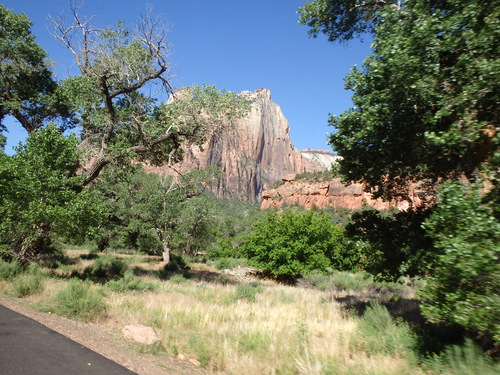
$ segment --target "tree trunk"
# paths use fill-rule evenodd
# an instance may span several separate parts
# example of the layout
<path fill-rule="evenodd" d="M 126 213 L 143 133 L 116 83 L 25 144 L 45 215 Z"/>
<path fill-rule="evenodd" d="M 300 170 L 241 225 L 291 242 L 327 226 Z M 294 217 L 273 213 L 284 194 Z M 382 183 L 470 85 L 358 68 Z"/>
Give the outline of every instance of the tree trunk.
<path fill-rule="evenodd" d="M 163 261 L 166 262 L 168 264 L 170 261 L 170 248 L 168 243 L 166 242 L 162 242 L 163 246 L 163 253 L 162 251 Z"/>

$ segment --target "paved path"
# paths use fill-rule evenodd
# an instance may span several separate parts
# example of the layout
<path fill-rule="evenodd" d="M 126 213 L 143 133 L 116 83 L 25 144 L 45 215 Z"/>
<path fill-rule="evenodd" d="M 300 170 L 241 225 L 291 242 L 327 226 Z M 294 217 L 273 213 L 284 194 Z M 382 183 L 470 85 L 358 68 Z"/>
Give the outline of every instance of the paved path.
<path fill-rule="evenodd" d="M 23 374 L 36 375 L 84 375 L 88 374 L 123 375 L 130 375 L 134 373 L 112 361 L 55 332 L 35 321 L 0 305 L 0 375 L 19 375 Z"/>

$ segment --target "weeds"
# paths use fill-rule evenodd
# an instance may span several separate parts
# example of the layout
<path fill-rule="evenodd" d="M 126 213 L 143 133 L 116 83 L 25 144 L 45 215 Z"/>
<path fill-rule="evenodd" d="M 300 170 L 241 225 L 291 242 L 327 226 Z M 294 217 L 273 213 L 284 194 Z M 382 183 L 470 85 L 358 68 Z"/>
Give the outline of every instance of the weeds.
<path fill-rule="evenodd" d="M 94 260 L 94 262 L 90 268 L 86 272 L 91 278 L 110 279 L 122 277 L 124 273 L 126 268 L 126 263 L 122 260 L 115 257 L 111 255 L 106 254 L 101 256 Z"/>
<path fill-rule="evenodd" d="M 170 282 L 178 284 L 187 282 L 188 280 L 184 275 L 180 274 L 176 274 L 172 276 L 171 276 L 169 280 Z"/>
<path fill-rule="evenodd" d="M 455 345 L 450 347 L 440 355 L 436 355 L 426 361 L 423 365 L 437 374 L 462 375 L 476 374 L 485 375 L 495 375 L 500 373 L 500 363 L 495 363 L 489 358 L 484 355 L 481 350 L 470 340 L 466 340 L 465 344 L 462 346 Z"/>
<path fill-rule="evenodd" d="M 134 276 L 134 272 L 131 270 L 126 270 L 122 278 L 115 280 L 111 280 L 106 283 L 106 286 L 113 290 L 117 292 L 136 291 L 150 291 L 155 290 L 157 286 L 153 283 L 140 280 Z"/>
<path fill-rule="evenodd" d="M 235 295 L 236 299 L 244 299 L 250 302 L 255 302 L 255 298 L 257 293 L 260 293 L 264 291 L 264 288 L 260 285 L 256 283 L 249 283 L 247 284 L 238 284 L 236 287 Z"/>
<path fill-rule="evenodd" d="M 15 279 L 12 284 L 14 295 L 17 297 L 25 297 L 27 296 L 41 293 L 44 287 L 45 280 L 43 275 L 39 272 L 32 273 L 23 274 Z"/>
<path fill-rule="evenodd" d="M 106 305 L 100 294 L 92 289 L 89 284 L 76 279 L 72 279 L 66 288 L 60 291 L 55 298 L 56 305 L 55 309 L 58 314 L 65 315 L 71 318 L 78 318 L 87 321 L 92 321 L 102 316 L 106 311 Z"/>
<path fill-rule="evenodd" d="M 216 260 L 215 260 L 214 264 L 217 269 L 219 270 L 228 269 L 232 269 L 238 266 L 247 266 L 248 262 L 247 259 L 243 258 L 239 258 L 223 257 L 225 258 L 220 258 Z"/>
<path fill-rule="evenodd" d="M 358 323 L 357 334 L 352 342 L 355 348 L 363 351 L 369 354 L 383 354 L 398 357 L 403 357 L 408 358 L 413 351 L 415 344 L 415 338 L 407 324 L 403 322 L 395 322 L 392 318 L 388 310 L 378 302 L 372 302 L 367 308 L 364 314 Z"/>
<path fill-rule="evenodd" d="M 16 260 L 14 260 L 10 262 L 4 261 L 4 260 L 0 258 L 0 279 L 8 280 L 12 280 L 13 279 L 19 274 L 22 272 L 22 265 Z"/>

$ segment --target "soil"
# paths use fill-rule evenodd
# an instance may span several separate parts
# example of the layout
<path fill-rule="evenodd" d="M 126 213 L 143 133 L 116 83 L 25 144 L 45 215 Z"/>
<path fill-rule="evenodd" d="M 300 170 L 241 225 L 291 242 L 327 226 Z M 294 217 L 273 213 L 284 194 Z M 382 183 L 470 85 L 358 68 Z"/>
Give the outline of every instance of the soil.
<path fill-rule="evenodd" d="M 102 326 L 96 324 L 80 322 L 56 315 L 44 313 L 34 310 L 26 305 L 22 299 L 16 299 L 0 296 L 0 304 L 12 310 L 22 314 L 69 338 L 140 375 L 154 375 L 179 374 L 190 375 L 207 374 L 209 373 L 200 368 L 190 365 L 184 361 L 166 357 L 157 356 L 149 354 L 142 354 L 133 349 L 133 344 L 123 338 L 121 332 Z"/>

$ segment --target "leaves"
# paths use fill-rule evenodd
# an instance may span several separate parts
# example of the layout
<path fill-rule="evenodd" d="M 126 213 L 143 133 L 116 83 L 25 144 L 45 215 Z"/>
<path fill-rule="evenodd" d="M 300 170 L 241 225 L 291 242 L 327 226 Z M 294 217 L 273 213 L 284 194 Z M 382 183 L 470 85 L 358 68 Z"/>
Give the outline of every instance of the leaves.
<path fill-rule="evenodd" d="M 88 230 L 98 223 L 101 213 L 100 208 L 94 204 L 92 195 L 87 191 L 81 192 L 81 178 L 75 174 L 79 166 L 78 139 L 74 136 L 64 137 L 53 124 L 46 128 L 35 131 L 12 157 L 4 155 L 0 159 L 0 241 L 10 245 L 14 257 L 24 261 L 36 255 L 47 248 L 55 235 L 70 236 L 73 241 L 84 240 Z"/>
<path fill-rule="evenodd" d="M 2 119 L 9 114 L 16 118 L 29 134 L 42 126 L 47 122 L 62 118 L 66 122 L 61 126 L 66 129 L 74 125 L 71 119 L 71 113 L 68 99 L 53 78 L 45 51 L 35 42 L 35 36 L 31 34 L 30 29 L 32 24 L 24 14 L 15 14 L 3 5 L 0 5 L 0 129 Z"/>
<path fill-rule="evenodd" d="M 275 275 L 287 275 L 293 277 L 316 270 L 324 270 L 328 267 L 342 268 L 344 260 L 344 244 L 343 229 L 339 226 L 332 224 L 328 215 L 311 211 L 296 214 L 289 210 L 280 214 L 269 212 L 266 219 L 256 225 L 256 230 L 249 235 L 241 245 L 240 249 L 255 266 L 269 271 Z"/>
<path fill-rule="evenodd" d="M 366 59 L 361 70 L 354 68 L 346 78 L 346 88 L 352 90 L 354 107 L 339 116 L 331 115 L 329 123 L 337 129 L 330 137 L 330 143 L 342 158 L 339 169 L 346 181 L 363 181 L 377 196 L 406 198 L 410 183 L 423 179 L 432 182 L 464 175 L 473 182 L 481 171 L 490 162 L 498 147 L 498 139 L 495 135 L 500 127 L 497 114 L 499 97 L 499 33 L 498 22 L 500 9 L 489 2 L 484 3 L 451 1 L 443 2 L 423 1 L 407 1 L 402 11 L 390 6 L 379 10 L 375 27 L 376 37 L 372 45 L 373 54 Z M 485 134 L 485 129 L 492 129 L 490 136 Z"/>
<path fill-rule="evenodd" d="M 481 193 L 482 185 L 468 186 L 458 183 L 449 183 L 444 185 L 440 191 L 440 204 L 424 225 L 426 230 L 435 241 L 435 248 L 439 255 L 423 293 L 424 301 L 423 313 L 431 319 L 459 324 L 480 334 L 491 333 L 496 341 L 500 342 L 500 264 L 500 220 L 495 215 L 493 202 L 486 200 Z"/>

